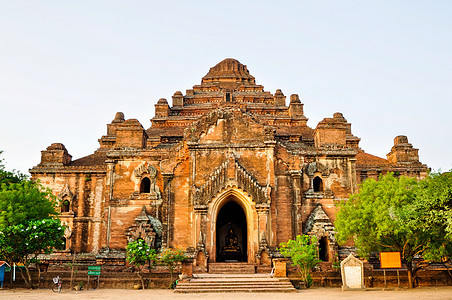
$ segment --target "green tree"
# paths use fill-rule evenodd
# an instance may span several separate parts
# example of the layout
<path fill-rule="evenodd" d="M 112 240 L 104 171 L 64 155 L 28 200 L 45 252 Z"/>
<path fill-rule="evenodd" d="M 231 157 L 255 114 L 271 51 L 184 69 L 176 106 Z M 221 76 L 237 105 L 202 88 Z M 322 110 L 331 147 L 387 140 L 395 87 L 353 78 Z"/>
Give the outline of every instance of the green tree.
<path fill-rule="evenodd" d="M 290 258 L 293 264 L 297 266 L 297 270 L 299 274 L 303 280 L 307 288 L 311 286 L 313 282 L 310 272 L 320 261 L 317 254 L 317 239 L 315 236 L 301 235 L 303 236 L 298 235 L 295 240 L 289 240 L 288 242 L 280 244 L 279 252 L 285 257 Z"/>
<path fill-rule="evenodd" d="M 177 265 L 181 262 L 187 259 L 183 250 L 177 249 L 165 248 L 167 249 L 163 249 L 159 256 L 159 262 L 164 265 L 168 267 L 170 271 L 171 283 L 171 287 L 174 287 L 173 277 L 174 271 Z"/>
<path fill-rule="evenodd" d="M 423 263 L 414 266 L 419 269 L 428 262 L 443 262 L 447 268 L 452 256 L 452 172 L 442 174 L 440 173 L 430 173 L 428 177 L 420 181 L 416 190 L 415 201 L 411 204 L 404 207 L 399 211 L 400 221 L 410 228 L 419 228 L 422 232 L 430 237 L 428 245 L 422 253 Z"/>
<path fill-rule="evenodd" d="M 136 270 L 137 274 L 140 279 L 142 288 L 145 289 L 144 276 L 143 276 L 145 264 L 149 264 L 149 268 L 150 270 L 154 267 L 157 260 L 157 252 L 153 249 L 141 239 L 138 240 L 128 243 L 126 250 L 126 258 L 129 263 L 133 265 Z"/>
<path fill-rule="evenodd" d="M 452 171 L 445 173 L 430 173 L 428 177 L 420 182 L 416 197 L 416 202 L 411 211 L 422 212 L 417 217 L 423 224 L 427 224 L 429 228 L 435 228 L 440 230 L 445 233 L 445 237 L 449 240 L 452 240 Z"/>
<path fill-rule="evenodd" d="M 4 161 L 4 160 L 0 158 L 0 187 L 3 184 L 17 183 L 22 181 L 26 179 L 26 175 L 23 174 L 14 170 L 12 172 L 10 171 L 5 170 Z M 0 155 L 4 152 L 0 150 Z"/>
<path fill-rule="evenodd" d="M 29 266 L 34 263 L 40 272 L 38 256 L 41 253 L 50 253 L 56 248 L 60 248 L 64 240 L 64 229 L 59 220 L 54 218 L 59 214 L 56 212 L 57 204 L 56 197 L 52 194 L 50 190 L 43 187 L 38 183 L 27 179 L 25 175 L 15 172 L 6 171 L 3 164 L 3 160 L 0 160 L 0 258 L 3 258 L 11 264 L 16 263 L 21 263 L 25 265 L 26 277 L 23 273 L 21 268 L 21 274 L 27 284 L 33 288 L 33 284 L 29 270 Z"/>
<path fill-rule="evenodd" d="M 17 183 L 2 184 L 0 188 L 0 228 L 2 228 L 13 225 L 26 224 L 30 221 L 52 218 L 58 215 L 56 210 L 57 206 L 56 197 L 52 194 L 51 190 L 43 187 L 39 184 L 29 180 L 24 180 Z"/>
<path fill-rule="evenodd" d="M 20 263 L 24 265 L 26 274 L 24 275 L 21 268 L 21 275 L 28 286 L 34 287 L 29 268 L 33 262 L 37 266 L 40 274 L 38 255 L 42 253 L 50 253 L 56 248 L 60 248 L 64 243 L 64 233 L 65 229 L 58 219 L 31 220 L 26 224 L 11 225 L 4 228 L 0 229 L 0 257 L 4 258 L 11 263 Z"/>
<path fill-rule="evenodd" d="M 436 240 L 439 239 L 438 232 L 433 226 L 424 226 L 417 215 L 411 215 L 419 204 L 422 187 L 423 183 L 419 183 L 413 178 L 404 177 L 396 178 L 391 172 L 377 180 L 369 179 L 362 184 L 358 193 L 351 196 L 348 201 L 341 204 L 335 223 L 337 234 L 337 239 L 340 244 L 350 240 L 354 241 L 360 255 L 367 257 L 371 252 L 388 251 L 397 251 L 401 253 L 402 261 L 407 265 L 409 286 L 414 288 L 416 272 L 422 267 L 424 262 L 414 258 L 438 251 Z M 430 197 L 427 192 L 426 197 Z"/>

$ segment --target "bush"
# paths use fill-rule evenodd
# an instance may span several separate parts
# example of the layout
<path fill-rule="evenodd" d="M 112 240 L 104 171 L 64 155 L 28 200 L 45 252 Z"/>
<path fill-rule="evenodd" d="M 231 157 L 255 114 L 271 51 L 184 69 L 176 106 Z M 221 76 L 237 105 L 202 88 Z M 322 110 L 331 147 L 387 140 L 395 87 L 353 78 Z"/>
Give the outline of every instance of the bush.
<path fill-rule="evenodd" d="M 306 287 L 308 288 L 312 285 L 313 281 L 312 277 L 310 274 L 311 269 L 315 267 L 320 261 L 317 257 L 317 239 L 315 236 L 301 235 L 303 236 L 298 235 L 295 240 L 290 240 L 285 243 L 281 243 L 279 250 L 281 254 L 288 258 L 290 258 L 293 264 L 297 266 L 297 270 L 299 274 L 305 283 Z"/>
<path fill-rule="evenodd" d="M 143 275 L 144 267 L 148 263 L 151 270 L 155 265 L 157 258 L 157 252 L 144 242 L 146 241 L 140 239 L 140 240 L 135 241 L 128 243 L 126 250 L 126 258 L 129 263 L 133 265 L 136 269 L 137 274 L 140 279 L 143 290 L 145 287 Z"/>

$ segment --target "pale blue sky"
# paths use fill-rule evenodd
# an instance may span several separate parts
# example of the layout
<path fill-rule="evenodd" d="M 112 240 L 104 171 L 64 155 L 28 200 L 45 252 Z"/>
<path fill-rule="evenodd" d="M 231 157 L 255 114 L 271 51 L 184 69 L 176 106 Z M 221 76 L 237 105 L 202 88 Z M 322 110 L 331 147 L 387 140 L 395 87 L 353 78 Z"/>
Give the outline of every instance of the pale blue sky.
<path fill-rule="evenodd" d="M 97 139 L 106 133 L 106 126 L 118 111 L 124 111 L 126 118 L 137 118 L 147 129 L 154 114 L 154 105 L 159 98 L 170 98 L 176 90 L 184 92 L 199 82 L 209 69 L 224 58 L 233 57 L 246 64 L 257 82 L 273 93 L 279 87 L 287 96 L 298 92 L 303 103 L 309 126 L 315 127 L 318 122 L 339 110 L 351 124 L 353 133 L 361 138 L 361 148 L 367 152 L 385 158 L 391 147 L 395 136 L 404 134 L 419 151 L 421 161 L 434 169 L 452 169 L 452 53 L 452 1 L 338 1 L 44 1 L 0 0 L 0 149 L 9 169 L 17 169 L 25 172 L 40 161 L 40 152 L 54 142 L 63 142 L 74 159 L 90 154 L 98 147 Z"/>

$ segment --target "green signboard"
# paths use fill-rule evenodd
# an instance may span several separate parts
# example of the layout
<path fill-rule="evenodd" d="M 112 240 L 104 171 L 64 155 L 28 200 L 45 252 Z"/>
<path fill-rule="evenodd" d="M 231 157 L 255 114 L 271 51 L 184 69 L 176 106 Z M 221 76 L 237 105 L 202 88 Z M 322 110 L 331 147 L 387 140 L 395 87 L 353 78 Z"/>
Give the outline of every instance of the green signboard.
<path fill-rule="evenodd" d="M 90 276 L 100 276 L 100 271 L 90 271 L 89 269 L 88 274 Z"/>
<path fill-rule="evenodd" d="M 101 268 L 101 266 L 88 266 L 88 275 L 91 276 L 100 276 Z"/>

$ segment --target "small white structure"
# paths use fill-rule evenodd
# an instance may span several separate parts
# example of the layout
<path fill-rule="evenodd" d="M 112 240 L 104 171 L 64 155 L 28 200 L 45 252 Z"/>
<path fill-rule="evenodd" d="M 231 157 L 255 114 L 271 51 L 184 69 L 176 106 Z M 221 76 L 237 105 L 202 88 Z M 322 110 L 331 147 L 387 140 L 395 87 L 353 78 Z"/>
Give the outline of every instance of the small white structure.
<path fill-rule="evenodd" d="M 365 289 L 364 282 L 364 271 L 363 262 L 351 254 L 341 262 L 341 269 L 342 283 L 343 283 L 342 287 L 342 291 L 349 290 L 360 290 Z"/>

